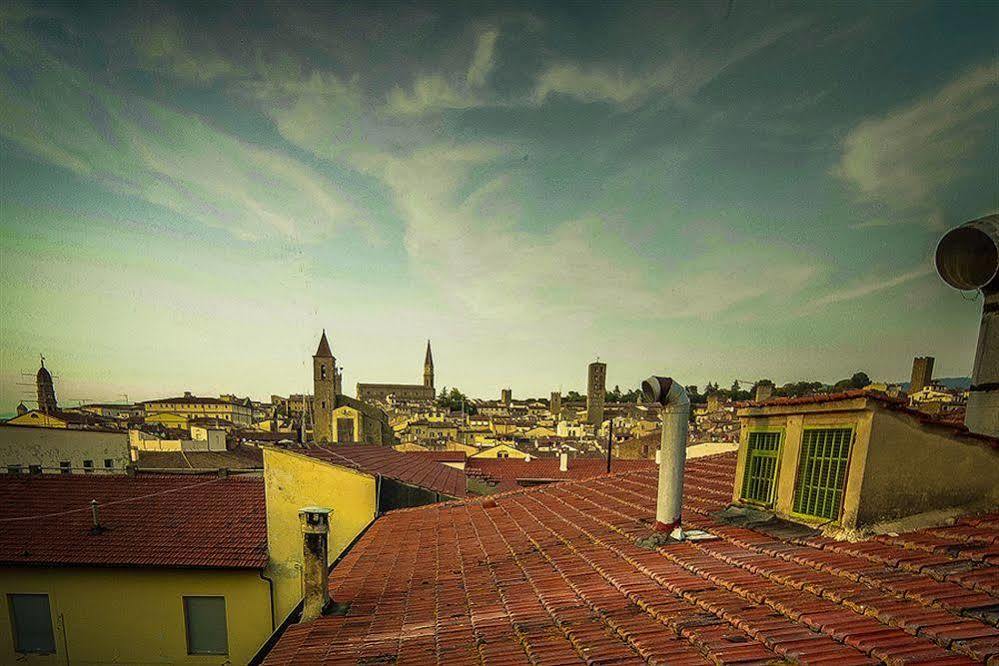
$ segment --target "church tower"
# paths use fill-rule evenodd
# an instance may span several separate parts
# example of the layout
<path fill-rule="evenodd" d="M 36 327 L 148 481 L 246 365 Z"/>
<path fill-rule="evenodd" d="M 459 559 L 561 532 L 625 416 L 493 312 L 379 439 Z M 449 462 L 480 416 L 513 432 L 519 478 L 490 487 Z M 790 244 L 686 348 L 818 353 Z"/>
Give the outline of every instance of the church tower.
<path fill-rule="evenodd" d="M 51 375 L 44 365 L 44 358 L 42 355 L 41 360 L 41 366 L 36 375 L 36 390 L 38 407 L 39 411 L 47 414 L 56 413 L 58 409 L 54 388 L 53 380 Z"/>
<path fill-rule="evenodd" d="M 314 379 L 313 415 L 314 440 L 323 443 L 333 442 L 333 411 L 336 407 L 335 400 L 338 374 L 335 359 L 332 353 L 324 330 L 313 360 Z"/>
<path fill-rule="evenodd" d="M 424 387 L 434 389 L 434 366 L 431 348 L 430 340 L 428 340 L 426 350 L 423 381 Z"/>

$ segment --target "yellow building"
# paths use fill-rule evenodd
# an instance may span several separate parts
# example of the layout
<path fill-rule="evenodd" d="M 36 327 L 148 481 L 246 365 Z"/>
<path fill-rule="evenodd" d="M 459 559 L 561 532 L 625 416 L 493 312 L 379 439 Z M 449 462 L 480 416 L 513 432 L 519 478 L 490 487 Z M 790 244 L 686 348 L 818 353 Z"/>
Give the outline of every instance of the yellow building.
<path fill-rule="evenodd" d="M 50 428 L 79 429 L 99 426 L 102 421 L 90 414 L 57 410 L 45 412 L 38 410 L 31 410 L 5 421 L 6 425 L 26 426 Z"/>
<path fill-rule="evenodd" d="M 498 444 L 479 451 L 469 456 L 469 458 L 513 458 L 522 459 L 528 457 L 525 453 L 508 444 Z"/>
<path fill-rule="evenodd" d="M 0 427 L 0 472 L 57 474 L 62 473 L 124 473 L 126 466 L 131 462 L 128 434 L 122 431 L 69 429 L 60 427 L 23 427 L 4 425 Z"/>
<path fill-rule="evenodd" d="M 205 418 L 218 420 L 229 423 L 237 427 L 249 427 L 253 422 L 251 406 L 239 401 L 232 402 L 215 398 L 194 396 L 189 392 L 185 392 L 183 396 L 153 400 L 143 403 L 146 423 L 163 423 L 159 415 L 168 414 L 188 420 Z M 183 425 L 176 427 L 186 427 L 186 420 Z"/>
<path fill-rule="evenodd" d="M 744 407 L 737 412 L 742 422 L 733 503 L 763 509 L 794 521 L 849 530 L 868 527 L 931 511 L 969 511 L 999 506 L 999 439 L 971 433 L 961 426 L 934 420 L 891 398 L 858 390 L 835 394 L 777 399 Z"/>

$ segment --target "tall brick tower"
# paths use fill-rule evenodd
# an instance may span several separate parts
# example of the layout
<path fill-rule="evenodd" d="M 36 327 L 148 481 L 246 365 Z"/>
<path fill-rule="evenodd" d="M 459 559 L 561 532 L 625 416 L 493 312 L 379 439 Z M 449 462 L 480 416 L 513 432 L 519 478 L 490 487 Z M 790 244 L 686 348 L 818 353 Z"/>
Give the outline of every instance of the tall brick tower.
<path fill-rule="evenodd" d="M 912 394 L 917 392 L 932 382 L 933 367 L 935 358 L 926 356 L 928 357 L 916 357 L 913 362 L 909 393 Z"/>
<path fill-rule="evenodd" d="M 313 432 L 315 441 L 328 443 L 333 441 L 333 414 L 337 385 L 337 371 L 335 358 L 332 353 L 324 330 L 316 352 L 313 358 L 314 380 L 313 415 L 314 428 Z"/>
<path fill-rule="evenodd" d="M 424 366 L 423 383 L 426 388 L 434 388 L 434 366 L 430 340 L 428 339 L 427 343 Z"/>
<path fill-rule="evenodd" d="M 561 394 L 560 390 L 555 392 L 551 392 L 550 399 L 550 413 L 557 418 L 561 412 Z"/>
<path fill-rule="evenodd" d="M 603 422 L 606 380 L 606 364 L 596 361 L 588 365 L 587 402 L 587 423 L 598 426 Z"/>

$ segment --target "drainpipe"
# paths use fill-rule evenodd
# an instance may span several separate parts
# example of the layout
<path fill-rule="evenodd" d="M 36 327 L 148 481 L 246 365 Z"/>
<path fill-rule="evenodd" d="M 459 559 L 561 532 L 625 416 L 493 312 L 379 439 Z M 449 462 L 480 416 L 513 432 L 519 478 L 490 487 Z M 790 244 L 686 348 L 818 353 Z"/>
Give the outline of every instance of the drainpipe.
<path fill-rule="evenodd" d="M 999 215 L 990 215 L 966 223 L 947 232 L 940 240 L 936 249 L 935 260 L 938 273 L 947 284 L 959 290 L 980 290 L 983 296 L 983 310 L 964 424 L 973 432 L 999 437 Z"/>
<path fill-rule="evenodd" d="M 647 402 L 658 402 L 662 407 L 662 431 L 660 447 L 660 458 L 655 531 L 668 534 L 671 539 L 682 540 L 684 535 L 681 525 L 681 513 L 683 494 L 683 482 L 690 409 L 689 398 L 682 384 L 666 377 L 652 376 L 642 382 L 643 399 Z"/>

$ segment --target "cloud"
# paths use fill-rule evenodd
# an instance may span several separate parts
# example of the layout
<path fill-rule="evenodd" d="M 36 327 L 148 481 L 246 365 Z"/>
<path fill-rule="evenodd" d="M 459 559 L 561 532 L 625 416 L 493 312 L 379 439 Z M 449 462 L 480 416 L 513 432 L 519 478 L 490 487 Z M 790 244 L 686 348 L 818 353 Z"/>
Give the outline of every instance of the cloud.
<path fill-rule="evenodd" d="M 476 87 L 484 85 L 489 74 L 495 65 L 495 46 L 499 34 L 498 30 L 492 29 L 482 32 L 478 37 L 475 51 L 465 79 L 469 86 Z"/>
<path fill-rule="evenodd" d="M 989 63 L 964 73 L 933 94 L 881 117 L 863 121 L 846 135 L 840 161 L 834 173 L 855 189 L 862 200 L 887 204 L 901 211 L 923 210 L 933 205 L 936 195 L 963 175 L 972 157 L 988 143 L 982 139 L 995 129 L 995 119 L 999 105 L 999 87 L 996 63 Z"/>
<path fill-rule="evenodd" d="M 4 37 L 8 63 L 0 87 L 0 134 L 39 159 L 66 169 L 113 191 L 133 196 L 209 226 L 221 228 L 246 241 L 277 235 L 301 241 L 318 240 L 349 226 L 365 226 L 362 217 L 346 195 L 312 169 L 287 156 L 258 147 L 218 131 L 196 117 L 181 113 L 141 98 L 115 94 L 93 78 L 41 50 L 17 30 L 7 30 Z"/>
<path fill-rule="evenodd" d="M 893 276 L 870 276 L 858 283 L 851 286 L 836 289 L 820 297 L 810 301 L 799 310 L 803 314 L 813 312 L 825 307 L 859 299 L 915 281 L 934 273 L 933 266 L 924 266 Z"/>

